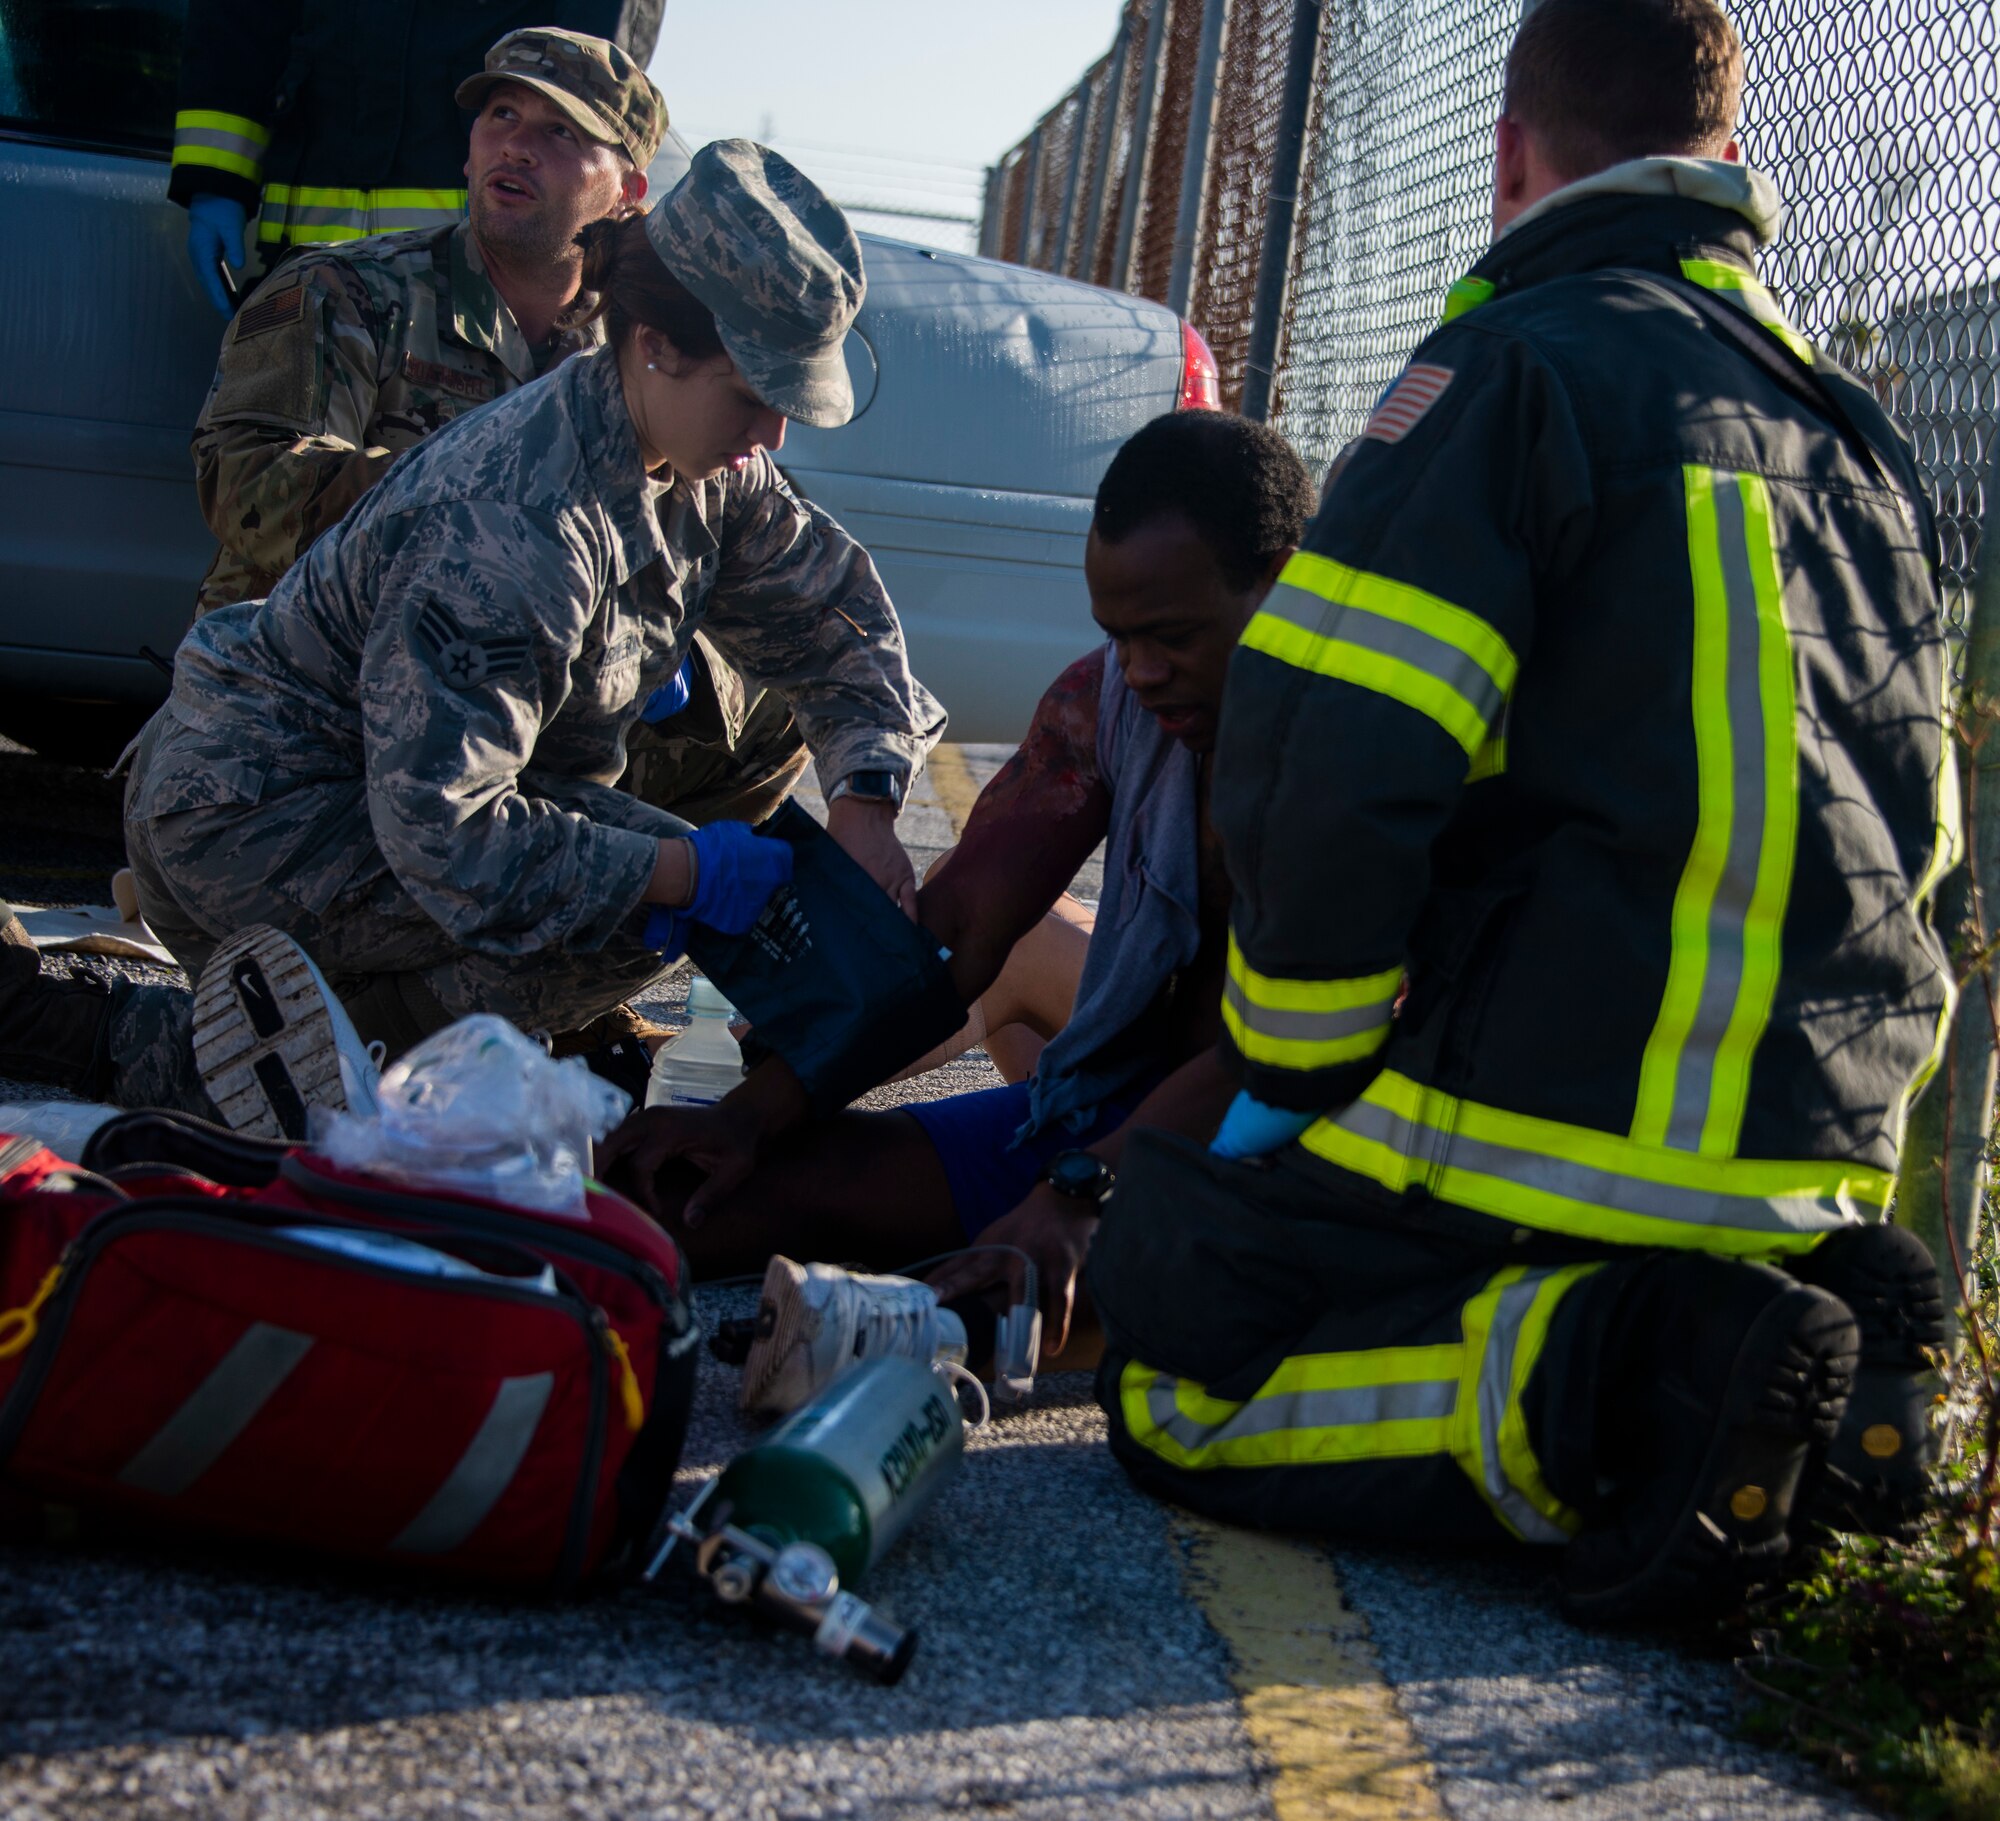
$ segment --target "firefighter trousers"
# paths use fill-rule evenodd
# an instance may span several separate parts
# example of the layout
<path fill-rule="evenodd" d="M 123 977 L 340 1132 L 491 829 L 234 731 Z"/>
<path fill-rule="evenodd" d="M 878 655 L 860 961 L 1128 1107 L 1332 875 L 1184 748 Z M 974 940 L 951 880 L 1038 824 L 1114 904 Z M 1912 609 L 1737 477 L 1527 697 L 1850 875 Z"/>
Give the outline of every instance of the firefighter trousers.
<path fill-rule="evenodd" d="M 1418 1207 L 1358 1179 L 1349 1198 L 1277 1161 L 1231 1162 L 1165 1133 L 1135 1134 L 1088 1260 L 1088 1286 L 1107 1338 L 1097 1386 L 1115 1454 L 1147 1491 L 1219 1519 L 1266 1528 L 1454 1545 L 1512 1538 L 1551 1544 L 1568 1541 L 1597 1485 L 1600 1417 L 1616 1418 L 1602 1394 L 1632 1368 L 1621 1360 L 1621 1313 L 1653 1254 L 1602 1250 L 1435 1203 Z"/>

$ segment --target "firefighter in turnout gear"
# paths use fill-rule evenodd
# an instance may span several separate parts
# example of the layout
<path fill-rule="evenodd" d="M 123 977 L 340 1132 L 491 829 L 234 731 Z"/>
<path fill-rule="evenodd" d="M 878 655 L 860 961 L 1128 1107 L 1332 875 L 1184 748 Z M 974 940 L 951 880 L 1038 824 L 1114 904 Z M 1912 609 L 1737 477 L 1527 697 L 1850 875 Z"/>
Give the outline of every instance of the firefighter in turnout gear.
<path fill-rule="evenodd" d="M 559 0 L 556 5 L 439 0 L 397 5 L 385 0 L 191 0 L 183 40 L 169 195 L 190 210 L 189 254 L 201 284 L 225 316 L 231 307 L 215 267 L 220 258 L 239 268 L 246 264 L 245 221 L 257 215 L 256 242 L 270 260 L 292 247 L 452 223 L 465 211 L 464 118 L 455 89 L 479 70 L 488 44 L 519 27 L 554 26 L 613 40 L 639 72 L 650 62 L 660 23 L 662 0 Z"/>
<path fill-rule="evenodd" d="M 1128 1145 L 1086 1274 L 1108 1341 L 1100 1384 L 1116 1450 L 1141 1484 L 1220 1517 L 1365 1535 L 1565 1543 L 1565 1598 L 1580 1617 L 1691 1617 L 1729 1603 L 1820 1518 L 1890 1524 L 1923 1496 L 1925 1346 L 1943 1340 L 1939 1285 L 1922 1245 L 1883 1221 L 1908 1102 L 1935 1057 L 1952 998 L 1945 954 L 1923 906 L 1953 854 L 1956 801 L 1941 714 L 1946 667 L 1929 508 L 1908 451 L 1871 396 L 1800 337 L 1754 272 L 1780 217 L 1772 184 L 1736 160 L 1740 47 L 1712 0 L 1540 0 L 1513 45 L 1496 157 L 1495 240 L 1368 422 L 1298 553 L 1240 641 L 1225 696 L 1213 799 L 1235 892 L 1222 1019 L 1241 1092 L 1209 1149 L 1157 1134 Z"/>

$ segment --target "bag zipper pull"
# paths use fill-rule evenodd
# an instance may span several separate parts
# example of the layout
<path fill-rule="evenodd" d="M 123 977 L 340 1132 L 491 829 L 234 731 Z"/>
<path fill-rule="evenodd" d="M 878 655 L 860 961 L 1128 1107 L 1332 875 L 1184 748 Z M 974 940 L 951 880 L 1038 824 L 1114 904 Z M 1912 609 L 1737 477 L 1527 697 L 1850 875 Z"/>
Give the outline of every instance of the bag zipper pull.
<path fill-rule="evenodd" d="M 11 1358 L 25 1350 L 32 1342 L 37 1332 L 39 1312 L 53 1294 L 67 1262 L 67 1248 L 45 1275 L 34 1295 L 26 1305 L 0 1313 L 0 1360 Z"/>
<path fill-rule="evenodd" d="M 606 1350 L 616 1363 L 619 1373 L 619 1387 L 624 1417 L 628 1428 L 635 1433 L 643 1426 L 645 1410 L 638 1379 L 623 1338 L 600 1308 L 596 1315 Z"/>

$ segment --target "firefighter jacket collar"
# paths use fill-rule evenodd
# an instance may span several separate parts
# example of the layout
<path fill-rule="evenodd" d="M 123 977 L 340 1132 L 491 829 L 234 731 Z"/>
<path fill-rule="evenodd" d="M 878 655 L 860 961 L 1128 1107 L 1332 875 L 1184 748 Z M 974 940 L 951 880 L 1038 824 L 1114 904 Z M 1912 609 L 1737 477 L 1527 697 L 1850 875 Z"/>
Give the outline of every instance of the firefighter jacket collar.
<path fill-rule="evenodd" d="M 1681 157 L 1651 157 L 1627 161 L 1563 187 L 1522 212 L 1501 234 L 1499 244 L 1527 226 L 1582 201 L 1597 197 L 1677 196 L 1712 204 L 1741 215 L 1750 225 L 1758 246 L 1772 241 L 1782 225 L 1784 210 L 1773 180 L 1739 162 Z"/>
<path fill-rule="evenodd" d="M 1588 190 L 1580 183 L 1557 194 L 1570 200 L 1530 221 L 1525 214 L 1452 289 L 1444 310 L 1447 322 L 1482 303 L 1558 278 L 1609 267 L 1634 267 L 1679 275 L 1682 260 L 1692 257 L 1718 258 L 1754 274 L 1761 221 L 1726 203 L 1663 190 Z M 1693 162 L 1652 160 L 1648 164 Z"/>

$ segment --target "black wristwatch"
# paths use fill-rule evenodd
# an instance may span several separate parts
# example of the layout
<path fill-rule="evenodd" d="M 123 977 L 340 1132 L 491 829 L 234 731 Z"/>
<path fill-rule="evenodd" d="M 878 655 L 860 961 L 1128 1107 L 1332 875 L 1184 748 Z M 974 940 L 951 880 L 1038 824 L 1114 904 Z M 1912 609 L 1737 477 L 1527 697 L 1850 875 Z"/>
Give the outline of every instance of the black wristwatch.
<path fill-rule="evenodd" d="M 850 795 L 860 801 L 887 802 L 899 811 L 902 806 L 903 792 L 901 782 L 894 772 L 884 769 L 857 771 L 835 783 L 825 795 L 828 805 Z"/>
<path fill-rule="evenodd" d="M 1068 1150 L 1056 1155 L 1045 1168 L 1042 1180 L 1065 1197 L 1101 1206 L 1111 1193 L 1115 1183 L 1115 1173 L 1108 1163 L 1088 1151 Z"/>

